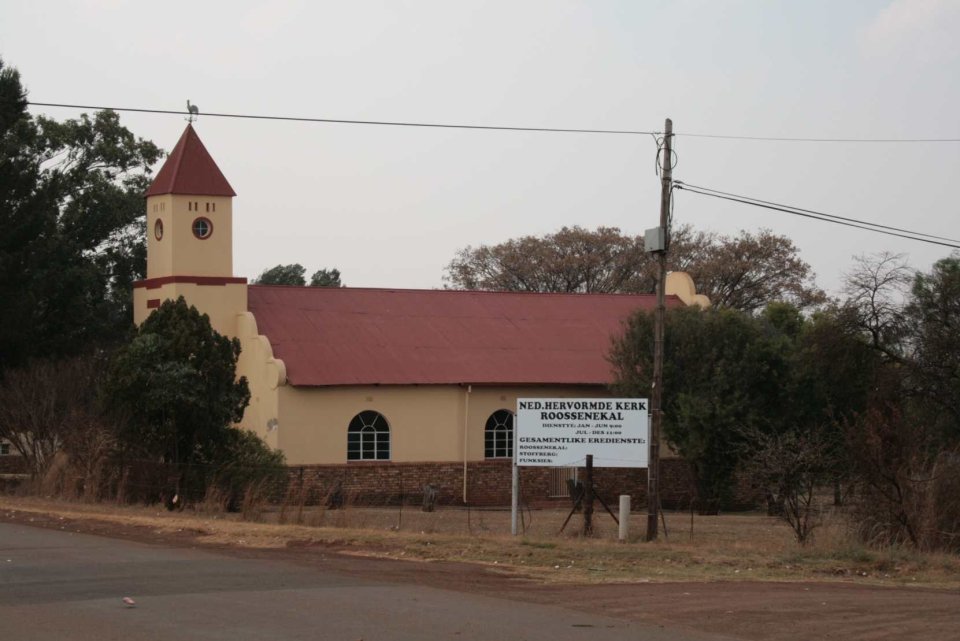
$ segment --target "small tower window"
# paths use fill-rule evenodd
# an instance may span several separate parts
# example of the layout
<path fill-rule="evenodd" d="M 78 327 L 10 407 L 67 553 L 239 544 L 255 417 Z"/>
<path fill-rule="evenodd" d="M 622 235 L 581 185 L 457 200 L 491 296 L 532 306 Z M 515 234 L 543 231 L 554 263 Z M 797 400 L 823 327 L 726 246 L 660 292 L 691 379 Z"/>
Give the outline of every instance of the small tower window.
<path fill-rule="evenodd" d="M 157 219 L 155 223 L 154 228 L 155 237 L 158 241 L 162 240 L 164 228 L 163 227 L 163 223 L 161 219 Z"/>
<path fill-rule="evenodd" d="M 192 222 L 192 229 L 194 236 L 200 239 L 208 239 L 212 234 L 213 226 L 210 220 L 204 217 L 199 217 Z"/>
<path fill-rule="evenodd" d="M 211 212 L 210 211 L 210 203 L 208 202 L 206 203 L 205 204 L 205 208 L 207 213 Z"/>

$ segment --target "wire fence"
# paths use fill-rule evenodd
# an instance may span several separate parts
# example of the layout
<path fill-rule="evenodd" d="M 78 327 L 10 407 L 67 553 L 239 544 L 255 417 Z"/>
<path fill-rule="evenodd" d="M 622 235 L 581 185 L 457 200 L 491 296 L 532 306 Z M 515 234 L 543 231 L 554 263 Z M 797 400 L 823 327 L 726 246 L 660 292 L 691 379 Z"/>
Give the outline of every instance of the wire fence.
<path fill-rule="evenodd" d="M 459 534 L 508 533 L 511 529 L 511 463 L 508 458 L 464 463 L 411 463 L 381 462 L 294 466 L 272 465 L 182 463 L 176 466 L 155 460 L 114 458 L 88 466 L 57 454 L 41 475 L 5 475 L 17 478 L 0 478 L 0 491 L 89 502 L 150 505 L 259 522 L 310 526 Z M 518 530 L 534 536 L 575 535 L 581 530 L 583 507 L 577 500 L 583 491 L 584 469 L 543 467 L 520 469 Z M 619 495 L 630 495 L 634 514 L 631 532 L 644 532 L 646 504 L 646 469 L 594 468 L 593 530 L 599 537 L 616 537 Z M 661 460 L 661 507 L 690 512 L 697 507 L 688 464 L 681 460 Z M 741 483 L 744 508 L 759 505 L 755 489 Z"/>
<path fill-rule="evenodd" d="M 390 464 L 372 465 L 282 466 L 182 464 L 176 467 L 149 459 L 117 460 L 86 469 L 63 458 L 55 458 L 42 476 L 27 476 L 6 485 L 6 492 L 102 503 L 165 505 L 168 509 L 221 515 L 258 522 L 311 526 L 458 534 L 508 533 L 511 525 L 510 494 L 510 460 L 478 463 L 468 471 L 469 485 L 465 502 L 462 464 Z M 583 506 L 575 506 L 580 491 L 577 469 L 530 468 L 521 473 L 519 530 L 526 535 L 556 536 L 568 519 L 565 535 L 577 535 Z M 598 483 L 594 522 L 597 535 L 616 537 L 617 523 L 603 512 L 603 501 L 616 512 L 618 494 L 634 492 L 642 497 L 646 477 L 636 474 L 626 489 L 622 482 Z M 633 502 L 635 511 L 643 508 L 642 498 Z"/>

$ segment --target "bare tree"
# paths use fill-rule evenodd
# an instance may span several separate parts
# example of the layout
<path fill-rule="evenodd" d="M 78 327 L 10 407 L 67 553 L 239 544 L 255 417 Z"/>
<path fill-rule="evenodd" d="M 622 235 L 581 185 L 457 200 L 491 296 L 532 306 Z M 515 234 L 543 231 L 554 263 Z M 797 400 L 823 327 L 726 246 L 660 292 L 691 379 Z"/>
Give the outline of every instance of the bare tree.
<path fill-rule="evenodd" d="M 644 251 L 643 237 L 624 235 L 618 228 L 600 227 L 595 230 L 566 226 L 555 233 L 541 237 L 527 236 L 490 246 L 468 247 L 460 250 L 447 267 L 445 279 L 448 286 L 466 289 L 551 292 L 624 292 L 649 293 L 654 291 L 656 266 L 650 255 Z M 814 285 L 811 267 L 798 257 L 798 250 L 788 238 L 763 230 L 756 234 L 745 232 L 734 238 L 682 226 L 673 231 L 669 255 L 670 269 L 690 272 L 700 293 L 707 295 L 716 306 L 755 312 L 771 301 L 787 301 L 803 309 L 825 301 L 824 293 Z"/>
<path fill-rule="evenodd" d="M 771 502 L 781 507 L 778 513 L 791 527 L 798 542 L 802 545 L 808 542 L 814 529 L 822 523 L 822 507 L 817 495 L 821 488 L 832 482 L 836 468 L 837 449 L 825 430 L 813 430 L 808 432 L 788 431 L 772 434 L 752 430 L 744 434 L 752 453 L 745 465 L 745 469 L 756 484 L 763 488 Z"/>
<path fill-rule="evenodd" d="M 884 544 L 906 542 L 920 548 L 960 548 L 960 502 L 955 499 L 960 482 L 960 341 L 960 254 L 937 261 L 929 273 L 915 272 L 906 265 L 902 256 L 884 253 L 857 258 L 855 267 L 847 276 L 846 299 L 840 310 L 847 326 L 866 340 L 884 362 L 877 379 L 871 382 L 872 398 L 866 411 L 847 423 L 848 447 L 861 488 L 856 507 L 863 539 Z"/>
<path fill-rule="evenodd" d="M 7 370 L 0 382 L 0 436 L 10 442 L 15 450 L 24 458 L 28 468 L 34 476 L 42 475 L 56 454 L 68 441 L 77 442 L 88 437 L 83 432 L 92 422 L 96 422 L 95 395 L 96 364 L 93 359 L 79 357 L 60 361 L 34 361 L 21 368 Z M 100 424 L 98 430 L 106 429 Z"/>
<path fill-rule="evenodd" d="M 877 404 L 847 426 L 849 445 L 861 487 L 859 499 L 854 506 L 859 535 L 869 543 L 883 545 L 909 543 L 920 549 L 958 549 L 960 545 L 960 501 L 956 493 L 960 485 L 960 448 L 955 443 L 945 446 L 929 418 L 922 412 L 904 411 L 896 402 Z"/>
<path fill-rule="evenodd" d="M 688 238 L 681 237 L 673 259 L 676 268 L 689 272 L 699 292 L 707 296 L 715 306 L 753 313 L 763 309 L 770 302 L 787 302 L 800 309 L 810 308 L 826 301 L 826 295 L 815 284 L 812 268 L 799 257 L 797 248 L 789 238 L 764 229 L 754 234 L 745 230 L 735 237 L 689 231 Z"/>
<path fill-rule="evenodd" d="M 854 266 L 845 276 L 844 293 L 846 297 L 843 308 L 854 329 L 866 335 L 873 347 L 892 360 L 901 361 L 904 356 L 903 349 L 907 326 L 904 311 L 904 301 L 915 273 L 906 263 L 903 255 L 883 252 L 872 255 L 862 255 L 854 258 Z"/>
<path fill-rule="evenodd" d="M 457 288 L 512 291 L 558 292 L 599 292 L 644 291 L 652 288 L 653 263 L 644 251 L 642 239 L 623 235 L 618 228 L 600 227 L 594 231 L 575 226 L 542 237 L 526 236 L 491 246 L 469 247 L 460 250 L 448 266 L 445 279 L 449 285 Z"/>

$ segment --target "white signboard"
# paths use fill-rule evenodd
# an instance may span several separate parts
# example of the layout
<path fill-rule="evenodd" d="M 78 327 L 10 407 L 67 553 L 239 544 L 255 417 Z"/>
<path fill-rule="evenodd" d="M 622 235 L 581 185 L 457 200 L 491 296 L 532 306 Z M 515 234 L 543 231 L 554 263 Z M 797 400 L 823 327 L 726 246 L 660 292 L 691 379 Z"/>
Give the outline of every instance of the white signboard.
<path fill-rule="evenodd" d="M 615 467 L 646 468 L 648 464 L 648 399 L 612 398 L 576 398 L 572 399 L 538 398 L 524 398 L 517 401 L 515 454 L 516 466 L 584 466 L 586 455 L 594 455 L 594 467 Z"/>

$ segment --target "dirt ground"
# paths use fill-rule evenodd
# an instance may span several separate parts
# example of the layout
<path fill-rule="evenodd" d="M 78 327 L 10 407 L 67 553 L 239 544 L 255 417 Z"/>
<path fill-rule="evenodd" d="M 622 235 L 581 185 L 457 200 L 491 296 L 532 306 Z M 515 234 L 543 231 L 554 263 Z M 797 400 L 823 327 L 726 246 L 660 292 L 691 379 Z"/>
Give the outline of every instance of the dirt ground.
<path fill-rule="evenodd" d="M 448 561 L 409 561 L 385 557 L 352 541 L 349 546 L 332 541 L 288 540 L 276 547 L 252 547 L 211 540 L 203 528 L 169 528 L 86 517 L 71 510 L 65 518 L 53 508 L 46 510 L 23 510 L 0 505 L 0 521 L 178 546 L 202 547 L 245 558 L 283 559 L 355 576 L 485 594 L 518 601 L 549 604 L 655 624 L 676 626 L 728 635 L 737 639 L 776 640 L 842 639 L 850 641 L 889 639 L 960 639 L 960 590 L 870 585 L 833 581 L 750 581 L 621 582 L 601 584 L 554 583 L 544 581 L 541 575 L 485 564 Z"/>

